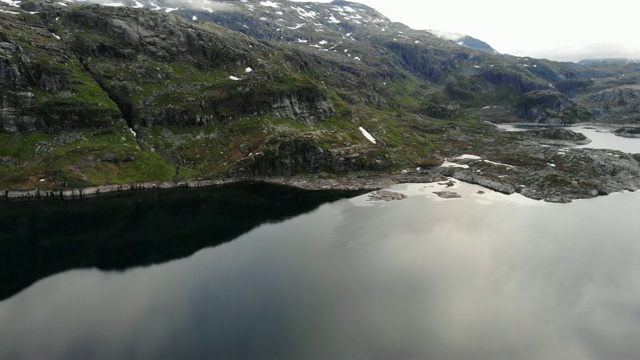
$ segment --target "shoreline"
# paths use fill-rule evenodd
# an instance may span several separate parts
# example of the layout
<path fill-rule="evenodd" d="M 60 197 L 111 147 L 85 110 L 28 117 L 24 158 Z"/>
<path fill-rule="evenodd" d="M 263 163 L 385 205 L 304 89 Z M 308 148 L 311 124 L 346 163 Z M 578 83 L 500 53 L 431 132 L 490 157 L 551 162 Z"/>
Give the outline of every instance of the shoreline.
<path fill-rule="evenodd" d="M 0 201 L 38 200 L 73 200 L 96 197 L 111 194 L 128 193 L 149 190 L 203 188 L 245 182 L 261 182 L 286 186 L 290 186 L 306 190 L 378 190 L 401 183 L 418 182 L 428 182 L 441 181 L 447 178 L 437 171 L 432 172 L 392 174 L 367 174 L 356 177 L 352 176 L 347 177 L 324 178 L 307 176 L 277 177 L 251 177 L 223 178 L 208 180 L 187 180 L 175 182 L 167 181 L 158 181 L 109 185 L 102 185 L 70 189 L 45 189 L 19 190 L 4 189 L 0 190 Z"/>

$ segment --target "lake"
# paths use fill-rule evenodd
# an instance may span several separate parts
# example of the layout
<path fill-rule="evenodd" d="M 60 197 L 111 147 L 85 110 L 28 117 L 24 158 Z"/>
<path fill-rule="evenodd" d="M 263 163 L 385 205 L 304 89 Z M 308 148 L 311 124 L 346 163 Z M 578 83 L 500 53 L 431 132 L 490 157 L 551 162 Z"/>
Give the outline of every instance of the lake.
<path fill-rule="evenodd" d="M 268 358 L 433 359 L 594 359 L 635 358 L 640 352 L 640 227 L 640 193 L 623 193 L 565 204 L 539 203 L 516 194 L 507 196 L 474 185 L 457 183 L 453 189 L 464 198 L 443 200 L 432 194 L 445 186 L 436 184 L 401 184 L 390 189 L 410 196 L 406 200 L 389 202 L 368 201 L 367 194 L 310 192 L 264 184 L 250 184 L 210 189 L 145 192 L 70 202 L 1 202 L 2 226 L 3 300 L 0 304 L 0 359 L 65 358 L 98 359 L 207 358 L 242 359 Z"/>
<path fill-rule="evenodd" d="M 616 128 L 600 126 L 577 126 L 564 128 L 583 134 L 591 140 L 591 143 L 585 145 L 575 146 L 581 148 L 606 149 L 611 149 L 629 153 L 640 153 L 640 139 L 636 138 L 628 138 L 617 136 L 612 133 Z M 517 128 L 510 124 L 500 124 L 496 127 L 508 131 L 527 131 L 531 129 Z"/>

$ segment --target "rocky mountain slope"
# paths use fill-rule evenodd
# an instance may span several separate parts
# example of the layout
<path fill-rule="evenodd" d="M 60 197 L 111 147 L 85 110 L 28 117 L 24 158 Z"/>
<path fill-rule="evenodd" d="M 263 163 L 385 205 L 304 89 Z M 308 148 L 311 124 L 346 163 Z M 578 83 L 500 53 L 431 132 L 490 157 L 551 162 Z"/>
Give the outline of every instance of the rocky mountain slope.
<path fill-rule="evenodd" d="M 45 2 L 5 0 L 0 7 L 0 186 L 12 189 L 55 189 L 138 182 L 286 175 L 378 173 L 437 166 L 446 157 L 470 147 L 488 147 L 500 133 L 480 120 L 507 121 L 563 122 L 617 120 L 637 109 L 632 69 L 588 64 L 571 64 L 501 55 L 480 41 L 443 38 L 442 34 L 414 30 L 389 20 L 368 6 L 342 1 L 320 4 L 252 0 L 180 3 L 168 1 L 128 1 L 100 5 L 62 1 Z"/>

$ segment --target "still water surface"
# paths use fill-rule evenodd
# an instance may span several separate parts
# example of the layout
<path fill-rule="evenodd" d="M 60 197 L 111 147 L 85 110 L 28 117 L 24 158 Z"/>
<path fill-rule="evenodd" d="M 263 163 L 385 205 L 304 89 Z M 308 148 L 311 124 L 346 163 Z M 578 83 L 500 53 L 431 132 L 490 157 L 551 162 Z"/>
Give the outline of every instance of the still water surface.
<path fill-rule="evenodd" d="M 575 147 L 580 148 L 605 149 L 611 149 L 634 154 L 636 153 L 640 153 L 640 138 L 628 138 L 617 136 L 613 132 L 616 128 L 600 126 L 577 126 L 575 127 L 564 128 L 583 134 L 592 141 L 588 144 Z M 496 127 L 508 131 L 527 131 L 530 129 L 517 128 L 510 124 L 500 124 Z"/>
<path fill-rule="evenodd" d="M 431 193 L 443 187 L 436 184 L 397 185 L 393 190 L 410 195 L 407 200 L 391 202 L 369 202 L 364 195 L 338 200 L 328 197 L 311 201 L 298 193 L 292 202 L 307 202 L 297 216 L 255 216 L 266 210 L 249 201 L 245 213 L 255 220 L 226 242 L 217 242 L 183 259 L 111 271 L 78 267 L 46 277 L 0 302 L 0 358 L 14 359 L 27 358 L 208 358 L 493 359 L 626 359 L 640 355 L 640 268 L 640 193 L 618 194 L 566 204 L 549 204 L 495 193 L 470 184 L 458 184 L 454 190 L 465 196 L 461 199 L 443 200 Z M 199 196 L 195 198 L 201 211 L 190 211 L 188 225 L 201 234 L 187 233 L 183 236 L 216 237 L 216 228 L 225 229 L 225 224 L 214 220 Z M 261 192 L 273 193 L 275 189 L 256 186 L 247 196 L 260 197 Z M 242 208 L 229 205 L 236 219 L 225 219 L 242 223 Z M 164 229 L 172 219 L 162 216 L 162 222 L 144 225 Z M 148 243 L 149 253 L 159 247 Z M 286 197 L 286 190 L 280 189 L 279 197 Z"/>

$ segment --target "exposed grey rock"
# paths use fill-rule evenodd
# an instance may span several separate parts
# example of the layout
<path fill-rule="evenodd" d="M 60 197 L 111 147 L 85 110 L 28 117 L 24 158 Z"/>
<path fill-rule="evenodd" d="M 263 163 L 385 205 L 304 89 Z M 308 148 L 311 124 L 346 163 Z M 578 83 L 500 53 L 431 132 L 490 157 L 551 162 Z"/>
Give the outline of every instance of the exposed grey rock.
<path fill-rule="evenodd" d="M 385 190 L 380 190 L 369 194 L 369 201 L 390 201 L 403 200 L 407 198 L 407 196 L 403 194 L 391 191 Z"/>
<path fill-rule="evenodd" d="M 439 191 L 435 192 L 432 192 L 442 198 L 447 199 L 463 198 L 462 197 L 462 196 L 454 192 L 448 191 Z"/>
<path fill-rule="evenodd" d="M 608 89 L 580 98 L 579 102 L 590 111 L 599 122 L 624 123 L 632 123 L 640 121 L 640 85 L 629 85 L 616 87 L 612 89 Z"/>
<path fill-rule="evenodd" d="M 516 192 L 516 190 L 514 186 L 508 183 L 497 181 L 481 175 L 475 174 L 471 172 L 467 171 L 460 171 L 453 174 L 453 177 L 459 180 L 471 183 L 480 185 L 493 190 L 499 192 L 507 194 L 512 194 Z"/>

